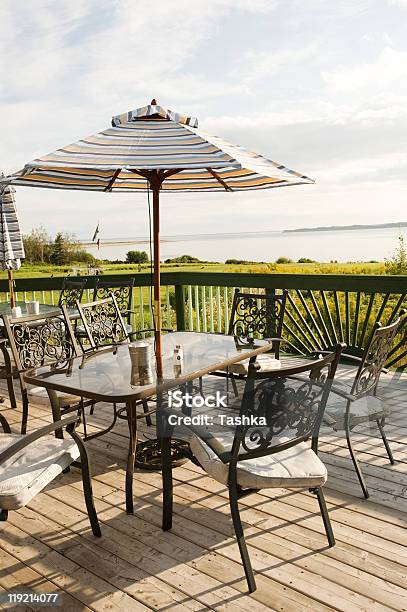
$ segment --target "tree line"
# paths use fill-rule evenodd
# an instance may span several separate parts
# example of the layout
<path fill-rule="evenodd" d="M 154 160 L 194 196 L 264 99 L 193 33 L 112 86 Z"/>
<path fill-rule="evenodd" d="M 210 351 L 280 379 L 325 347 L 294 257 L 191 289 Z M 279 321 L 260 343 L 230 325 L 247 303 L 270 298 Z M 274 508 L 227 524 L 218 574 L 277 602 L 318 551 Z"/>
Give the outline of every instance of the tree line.
<path fill-rule="evenodd" d="M 58 265 L 65 265 L 73 263 L 84 263 L 92 266 L 96 261 L 94 257 L 82 248 L 80 243 L 73 234 L 68 233 L 58 232 L 53 239 L 43 227 L 33 229 L 29 234 L 23 235 L 23 241 L 25 253 L 25 261 L 29 263 L 40 263 Z"/>

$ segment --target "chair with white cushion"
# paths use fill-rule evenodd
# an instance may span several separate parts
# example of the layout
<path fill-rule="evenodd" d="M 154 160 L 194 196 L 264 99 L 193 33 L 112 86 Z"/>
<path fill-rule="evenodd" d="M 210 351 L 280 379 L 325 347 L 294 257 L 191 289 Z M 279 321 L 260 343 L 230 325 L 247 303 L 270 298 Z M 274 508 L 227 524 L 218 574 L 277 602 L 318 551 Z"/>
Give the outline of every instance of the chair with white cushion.
<path fill-rule="evenodd" d="M 37 315 L 28 315 L 14 319 L 3 314 L 4 332 L 8 342 L 14 362 L 15 375 L 19 380 L 21 391 L 23 407 L 21 433 L 26 433 L 27 422 L 30 402 L 51 406 L 54 421 L 60 420 L 61 415 L 74 411 L 82 410 L 91 402 L 81 402 L 79 397 L 53 391 L 48 391 L 44 388 L 27 385 L 24 380 L 24 371 L 45 365 L 62 368 L 69 368 L 71 358 L 80 355 L 69 318 L 56 309 L 56 311 Z"/>
<path fill-rule="evenodd" d="M 319 429 L 343 345 L 338 345 L 335 352 L 310 364 L 296 367 L 294 376 L 285 376 L 277 371 L 262 374 L 262 380 L 256 379 L 256 364 L 251 360 L 240 410 L 234 426 L 221 425 L 186 425 L 193 435 L 189 441 L 193 460 L 211 477 L 228 487 L 230 508 L 237 540 L 250 592 L 255 590 L 256 586 L 246 545 L 238 505 L 239 498 L 264 488 L 308 488 L 317 495 L 319 505 L 329 544 L 333 546 L 335 542 L 325 502 L 322 488 L 327 479 L 327 469 L 317 455 Z M 161 439 L 163 482 L 163 530 L 169 530 L 172 525 L 172 481 L 170 441 L 174 433 L 173 419 L 168 418 L 176 412 L 172 408 L 164 407 L 158 415 L 158 433 Z"/>
<path fill-rule="evenodd" d="M 262 294 L 241 292 L 239 289 L 235 289 L 230 316 L 228 335 L 233 335 L 241 345 L 251 344 L 255 338 L 273 338 L 270 353 L 258 356 L 257 360 L 260 372 L 272 371 L 280 367 L 279 356 L 281 343 L 286 341 L 282 338 L 285 310 L 288 291 L 284 290 L 280 293 L 266 293 Z M 231 380 L 236 398 L 238 394 L 235 378 L 243 379 L 248 376 L 249 359 L 227 367 L 223 370 L 216 371 L 211 373 L 213 375 L 226 377 Z"/>
<path fill-rule="evenodd" d="M 92 531 L 95 536 L 100 537 L 101 533 L 93 499 L 89 461 L 85 447 L 82 440 L 75 431 L 75 426 L 78 420 L 78 415 L 73 415 L 38 429 L 29 434 L 12 434 L 8 423 L 4 416 L 0 414 L 0 420 L 4 433 L 0 433 L 0 520 L 6 521 L 8 517 L 8 512 L 25 506 L 52 481 L 73 463 L 80 459 L 85 500 Z M 67 439 L 56 438 L 48 434 L 66 427 Z"/>
<path fill-rule="evenodd" d="M 358 359 L 351 356 L 345 355 L 346 359 L 356 359 L 359 363 L 350 387 L 347 388 L 343 381 L 336 380 L 332 389 L 331 400 L 333 405 L 328 407 L 323 420 L 336 431 L 345 431 L 348 447 L 357 476 L 365 498 L 370 497 L 363 474 L 354 450 L 351 438 L 351 432 L 356 426 L 366 423 L 375 423 L 379 431 L 391 465 L 395 463 L 393 455 L 384 430 L 385 420 L 389 413 L 388 406 L 377 394 L 377 389 L 380 377 L 389 354 L 392 349 L 395 337 L 407 320 L 404 309 L 397 320 L 386 326 L 382 326 L 379 322 L 375 324 L 362 358 Z M 344 407 L 344 399 L 346 403 Z"/>

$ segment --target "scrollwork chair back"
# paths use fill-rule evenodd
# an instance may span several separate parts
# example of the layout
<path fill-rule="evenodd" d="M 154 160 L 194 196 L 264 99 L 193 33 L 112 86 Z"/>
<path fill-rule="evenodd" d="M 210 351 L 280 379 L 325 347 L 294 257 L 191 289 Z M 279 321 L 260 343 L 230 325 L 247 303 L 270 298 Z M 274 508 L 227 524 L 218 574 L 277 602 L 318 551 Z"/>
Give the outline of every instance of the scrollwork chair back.
<path fill-rule="evenodd" d="M 51 368 L 68 369 L 72 364 L 72 358 L 80 355 L 69 318 L 58 312 L 37 315 L 29 315 L 15 319 L 3 314 L 5 333 L 9 343 L 18 375 L 21 390 L 23 407 L 22 416 L 21 433 L 25 433 L 28 419 L 29 391 L 24 379 L 24 371 L 50 364 Z"/>
<path fill-rule="evenodd" d="M 280 294 L 258 294 L 241 292 L 236 288 L 234 296 L 231 313 L 228 333 L 237 337 L 242 342 L 248 342 L 254 338 L 270 338 L 281 337 L 283 325 L 287 295 L 287 289 Z M 276 356 L 278 359 L 279 347 L 279 343 L 275 343 L 274 347 Z"/>
<path fill-rule="evenodd" d="M 93 297 L 94 301 L 102 300 L 108 298 L 112 293 L 122 316 L 130 324 L 130 318 L 133 298 L 134 278 L 118 282 L 111 282 L 98 280 L 94 290 Z"/>
<path fill-rule="evenodd" d="M 96 349 L 103 346 L 107 346 L 116 345 L 129 340 L 125 325 L 119 308 L 112 293 L 109 297 L 102 300 L 98 300 L 84 304 L 76 303 L 76 307 L 78 310 L 89 341 L 90 349 Z"/>
<path fill-rule="evenodd" d="M 334 352 L 313 364 L 299 367 L 295 376 L 284 377 L 276 371 L 270 373 L 268 377 L 260 382 L 249 374 L 246 383 L 240 411 L 242 423 L 237 426 L 232 449 L 232 469 L 236 469 L 236 462 L 277 453 L 312 438 L 312 449 L 317 452 L 319 429 L 343 346 L 339 344 Z M 265 423 L 258 425 L 260 417 Z"/>
<path fill-rule="evenodd" d="M 81 302 L 87 279 L 85 279 L 78 281 L 72 281 L 68 279 L 64 279 L 64 281 L 61 290 L 58 304 L 60 307 L 64 305 L 68 308 L 74 308 L 77 301 Z"/>
<path fill-rule="evenodd" d="M 360 396 L 375 393 L 383 367 L 392 348 L 395 337 L 406 321 L 405 315 L 406 311 L 402 310 L 398 319 L 391 324 L 383 327 L 379 322 L 374 327 L 355 377 L 352 387 L 351 394 L 356 396 Z"/>
<path fill-rule="evenodd" d="M 57 313 L 46 313 L 48 314 L 32 315 L 13 319 L 5 315 L 3 317 L 6 332 L 17 368 L 19 372 L 49 364 L 65 364 L 72 358 L 79 354 L 78 348 L 69 318 L 65 318 L 63 314 Z"/>

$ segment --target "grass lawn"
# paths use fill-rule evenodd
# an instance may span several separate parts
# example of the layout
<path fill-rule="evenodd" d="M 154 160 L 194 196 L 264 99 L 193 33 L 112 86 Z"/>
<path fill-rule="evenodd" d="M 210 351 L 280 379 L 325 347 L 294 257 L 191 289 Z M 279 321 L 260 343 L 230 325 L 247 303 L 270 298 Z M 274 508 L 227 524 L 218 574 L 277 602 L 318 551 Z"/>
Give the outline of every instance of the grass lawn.
<path fill-rule="evenodd" d="M 207 262 L 186 264 L 162 264 L 161 271 L 228 272 L 262 273 L 313 274 L 368 274 L 379 275 L 385 273 L 384 263 L 370 263 L 366 262 L 350 263 L 311 263 L 301 264 L 297 263 L 287 264 L 264 263 L 230 264 Z M 15 278 L 31 278 L 72 275 L 72 266 L 58 266 L 47 264 L 33 264 L 23 263 L 21 269 L 15 273 Z M 134 274 L 139 272 L 139 266 L 135 264 L 115 264 L 106 262 L 99 265 L 98 269 L 106 274 Z M 149 272 L 150 268 L 149 264 L 142 264 L 140 270 L 143 274 Z M 81 269 L 82 276 L 87 273 L 86 267 L 78 264 L 76 267 Z M 0 278 L 7 278 L 7 272 L 0 272 Z"/>

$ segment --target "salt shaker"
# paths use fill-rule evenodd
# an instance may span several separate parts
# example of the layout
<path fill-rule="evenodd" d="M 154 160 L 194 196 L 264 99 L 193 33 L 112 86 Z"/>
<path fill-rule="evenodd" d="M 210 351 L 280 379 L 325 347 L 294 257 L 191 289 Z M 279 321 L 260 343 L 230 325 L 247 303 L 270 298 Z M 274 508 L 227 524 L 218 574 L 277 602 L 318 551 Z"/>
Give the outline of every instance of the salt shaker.
<path fill-rule="evenodd" d="M 174 349 L 173 358 L 173 364 L 176 365 L 182 366 L 183 364 L 183 350 L 181 346 L 180 345 L 176 345 Z"/>
<path fill-rule="evenodd" d="M 183 366 L 183 350 L 181 346 L 180 345 L 176 345 L 174 349 L 173 358 L 173 364 L 175 376 L 178 377 L 182 374 Z"/>

